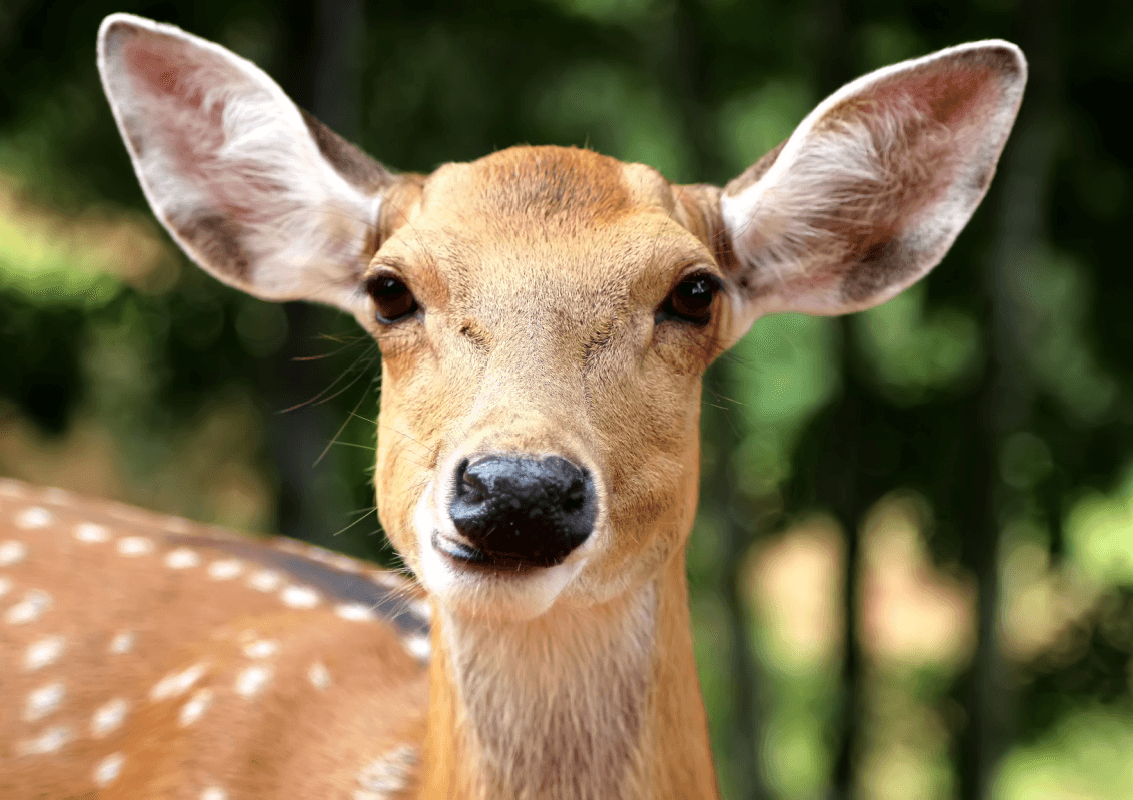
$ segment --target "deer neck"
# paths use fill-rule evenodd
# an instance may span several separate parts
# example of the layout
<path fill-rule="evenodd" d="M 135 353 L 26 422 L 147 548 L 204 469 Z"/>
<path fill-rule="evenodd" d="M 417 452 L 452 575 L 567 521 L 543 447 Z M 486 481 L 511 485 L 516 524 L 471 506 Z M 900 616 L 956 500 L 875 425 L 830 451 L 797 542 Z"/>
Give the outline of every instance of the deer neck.
<path fill-rule="evenodd" d="M 692 645 L 683 552 L 652 582 L 599 608 L 555 610 L 534 621 L 511 623 L 457 620 L 440 613 L 435 621 L 431 692 L 421 797 L 465 800 L 559 798 L 566 800 L 714 798 L 718 796 Z"/>

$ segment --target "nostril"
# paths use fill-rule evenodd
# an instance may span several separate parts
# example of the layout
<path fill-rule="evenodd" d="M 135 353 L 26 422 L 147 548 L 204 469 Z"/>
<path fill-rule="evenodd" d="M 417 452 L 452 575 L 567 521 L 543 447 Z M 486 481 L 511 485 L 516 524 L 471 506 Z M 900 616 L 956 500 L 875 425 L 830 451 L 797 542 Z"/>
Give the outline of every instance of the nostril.
<path fill-rule="evenodd" d="M 579 475 L 571 480 L 563 496 L 562 501 L 563 510 L 569 514 L 575 513 L 584 507 L 588 498 L 589 471 L 583 468 L 578 470 Z"/>
<path fill-rule="evenodd" d="M 486 498 L 487 490 L 481 476 L 474 471 L 469 472 L 469 459 L 463 459 L 457 467 L 455 476 L 456 482 L 456 496 L 466 503 L 474 504 L 483 502 Z"/>

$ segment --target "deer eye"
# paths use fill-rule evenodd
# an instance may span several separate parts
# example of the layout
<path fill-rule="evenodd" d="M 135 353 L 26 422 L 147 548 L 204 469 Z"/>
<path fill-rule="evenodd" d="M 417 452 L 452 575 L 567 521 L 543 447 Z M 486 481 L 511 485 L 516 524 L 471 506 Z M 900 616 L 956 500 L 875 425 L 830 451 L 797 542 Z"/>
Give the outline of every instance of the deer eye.
<path fill-rule="evenodd" d="M 719 279 L 708 273 L 695 273 L 684 278 L 678 283 L 658 309 L 656 319 L 659 322 L 669 319 L 676 319 L 702 327 L 709 321 L 712 303 L 721 286 Z"/>
<path fill-rule="evenodd" d="M 365 288 L 374 301 L 377 320 L 385 324 L 391 324 L 416 313 L 419 307 L 415 298 L 403 281 L 391 275 L 378 275 L 367 280 Z"/>

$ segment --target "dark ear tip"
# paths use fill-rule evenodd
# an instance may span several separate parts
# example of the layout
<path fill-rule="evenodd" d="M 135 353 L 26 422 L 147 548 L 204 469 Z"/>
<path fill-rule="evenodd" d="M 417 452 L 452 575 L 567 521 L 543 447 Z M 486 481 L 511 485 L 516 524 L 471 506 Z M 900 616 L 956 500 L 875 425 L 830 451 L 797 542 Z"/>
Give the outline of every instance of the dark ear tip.
<path fill-rule="evenodd" d="M 989 66 L 1005 78 L 1012 81 L 1026 81 L 1028 67 L 1026 59 L 1021 49 L 1016 45 L 1008 41 L 996 39 L 973 43 L 971 53 L 981 62 Z"/>

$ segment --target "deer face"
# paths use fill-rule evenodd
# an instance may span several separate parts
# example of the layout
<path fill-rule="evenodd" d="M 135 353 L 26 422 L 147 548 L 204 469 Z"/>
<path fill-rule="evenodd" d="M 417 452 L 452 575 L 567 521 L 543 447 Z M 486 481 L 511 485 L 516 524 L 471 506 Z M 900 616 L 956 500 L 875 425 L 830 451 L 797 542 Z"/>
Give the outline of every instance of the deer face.
<path fill-rule="evenodd" d="M 380 515 L 396 547 L 433 592 L 470 611 L 482 605 L 510 615 L 537 616 L 554 602 L 594 604 L 649 578 L 684 543 L 696 504 L 700 376 L 718 351 L 729 314 L 725 275 L 710 247 L 703 215 L 654 170 L 578 149 L 513 148 L 469 164 L 453 164 L 390 195 L 383 212 L 383 240 L 366 273 L 374 292 L 374 313 L 361 317 L 380 343 L 383 355 L 383 390 L 376 483 Z"/>
<path fill-rule="evenodd" d="M 398 550 L 449 613 L 530 620 L 556 606 L 597 605 L 644 582 L 680 553 L 691 524 L 696 496 L 700 378 L 711 359 L 762 314 L 783 310 L 835 315 L 881 303 L 922 276 L 940 260 L 983 196 L 1020 104 L 1026 69 L 1019 50 L 1006 42 L 975 42 L 877 71 L 847 85 L 817 107 L 782 145 L 722 189 L 672 186 L 653 170 L 571 148 L 519 147 L 422 176 L 396 177 L 295 107 L 262 71 L 224 49 L 171 27 L 113 14 L 100 31 L 99 63 L 104 85 L 144 190 L 156 213 L 186 252 L 217 277 L 267 299 L 312 299 L 347 309 L 377 338 L 384 358 L 376 483 L 380 516 Z"/>

